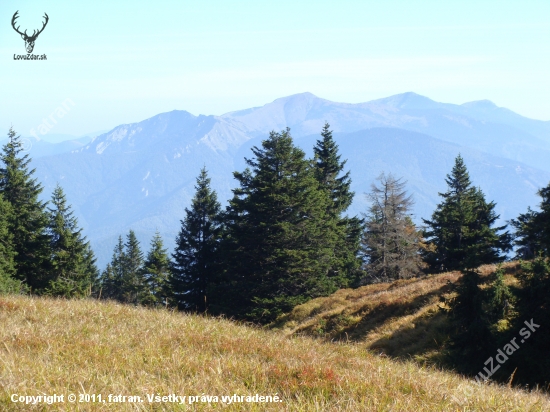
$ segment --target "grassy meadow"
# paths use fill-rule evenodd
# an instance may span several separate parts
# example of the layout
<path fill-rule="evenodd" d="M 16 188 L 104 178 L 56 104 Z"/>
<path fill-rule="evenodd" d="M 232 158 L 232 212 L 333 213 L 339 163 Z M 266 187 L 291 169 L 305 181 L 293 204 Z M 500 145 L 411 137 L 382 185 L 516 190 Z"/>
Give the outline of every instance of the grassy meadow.
<path fill-rule="evenodd" d="M 372 354 L 363 342 L 332 342 L 310 337 L 288 335 L 279 330 L 266 330 L 226 320 L 89 300 L 77 301 L 17 296 L 0 296 L 0 411 L 199 411 L 206 410 L 241 411 L 532 411 L 550 410 L 550 398 L 539 392 L 526 392 L 492 384 L 478 385 L 457 375 L 414 363 Z M 102 394 L 104 400 L 109 395 L 140 396 L 144 402 L 98 402 L 68 403 L 67 396 L 71 394 Z M 12 394 L 30 396 L 64 394 L 64 403 L 27 405 L 11 401 Z M 279 396 L 282 402 L 221 402 L 221 396 L 244 395 Z M 187 397 L 185 403 L 147 401 L 147 394 L 162 396 L 173 394 Z M 219 396 L 219 402 L 200 402 L 200 395 Z M 189 404 L 189 396 L 197 396 L 195 403 Z"/>
<path fill-rule="evenodd" d="M 288 336 L 299 335 L 320 338 L 325 341 L 340 341 L 361 343 L 365 347 L 376 353 L 399 359 L 414 359 L 417 363 L 429 365 L 441 364 L 441 351 L 447 338 L 446 329 L 448 318 L 441 309 L 444 305 L 441 298 L 447 298 L 453 295 L 452 285 L 462 276 L 458 271 L 424 277 L 400 280 L 389 283 L 372 284 L 354 289 L 342 289 L 327 297 L 317 298 L 297 307 L 291 312 L 280 319 L 272 326 L 281 330 Z M 503 265 L 505 272 L 505 282 L 510 286 L 517 286 L 517 279 L 511 275 L 521 269 L 518 262 L 511 262 Z M 496 265 L 486 265 L 479 268 L 481 274 L 486 283 L 482 287 L 488 287 L 492 276 L 496 269 Z"/>

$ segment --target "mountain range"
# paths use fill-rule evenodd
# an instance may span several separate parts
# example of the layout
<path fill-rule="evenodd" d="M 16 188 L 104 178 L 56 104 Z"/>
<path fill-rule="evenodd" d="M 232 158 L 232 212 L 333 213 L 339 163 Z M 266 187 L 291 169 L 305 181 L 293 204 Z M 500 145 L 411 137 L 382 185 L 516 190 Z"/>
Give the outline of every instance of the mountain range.
<path fill-rule="evenodd" d="M 251 147 L 260 145 L 270 132 L 289 127 L 297 145 L 303 148 L 309 156 L 325 122 L 329 123 L 351 176 L 356 197 L 349 213 L 356 216 L 369 208 L 365 194 L 381 171 L 406 179 L 408 191 L 415 197 L 414 217 L 417 222 L 429 217 L 439 201 L 438 192 L 446 191 L 445 176 L 450 171 L 459 152 L 464 158 L 474 184 L 481 187 L 489 200 L 495 200 L 502 221 L 510 219 L 538 203 L 536 191 L 550 182 L 550 122 L 528 119 L 488 101 L 477 101 L 459 105 L 440 103 L 411 92 L 359 104 L 338 103 L 319 98 L 308 92 L 278 99 L 263 106 L 228 113 L 221 116 L 194 115 L 181 110 L 163 113 L 137 123 L 121 125 L 88 141 L 69 141 L 50 145 L 56 149 L 51 153 L 41 153 L 33 147 L 30 151 L 38 180 L 45 186 L 44 195 L 47 199 L 57 183 L 61 185 L 97 255 L 99 266 L 103 268 L 109 259 L 118 236 L 133 228 L 146 251 L 156 229 L 160 232 L 171 250 L 182 219 L 194 193 L 195 179 L 201 167 L 206 166 L 221 204 L 227 203 L 235 183 L 231 172 L 245 168 L 244 157 L 251 157 Z"/>

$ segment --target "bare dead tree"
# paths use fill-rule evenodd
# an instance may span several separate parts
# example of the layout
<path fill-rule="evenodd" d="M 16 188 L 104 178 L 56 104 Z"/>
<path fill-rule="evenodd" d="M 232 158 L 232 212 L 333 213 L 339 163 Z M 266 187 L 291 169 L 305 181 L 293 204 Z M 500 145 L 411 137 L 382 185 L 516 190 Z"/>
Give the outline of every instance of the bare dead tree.
<path fill-rule="evenodd" d="M 371 203 L 370 209 L 365 216 L 366 228 L 362 241 L 362 249 L 364 260 L 363 269 L 367 272 L 363 283 L 385 282 L 415 276 L 421 273 L 422 261 L 419 252 L 421 237 L 410 216 L 410 212 L 414 203 L 412 195 L 408 195 L 405 189 L 406 182 L 401 179 L 397 179 L 391 174 L 382 173 L 377 179 L 378 184 L 373 183 L 367 196 Z"/>

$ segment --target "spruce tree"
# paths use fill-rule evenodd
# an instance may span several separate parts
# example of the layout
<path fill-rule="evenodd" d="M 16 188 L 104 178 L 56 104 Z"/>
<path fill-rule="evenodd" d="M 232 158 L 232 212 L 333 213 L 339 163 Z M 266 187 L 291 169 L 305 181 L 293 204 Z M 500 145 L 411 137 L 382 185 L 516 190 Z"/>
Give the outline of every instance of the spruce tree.
<path fill-rule="evenodd" d="M 530 260 L 536 257 L 543 250 L 542 245 L 542 238 L 543 234 L 540 230 L 540 227 L 537 223 L 539 213 L 528 207 L 527 212 L 521 214 L 515 219 L 511 219 L 510 223 L 514 229 L 514 246 L 516 246 L 515 255 L 517 259 Z"/>
<path fill-rule="evenodd" d="M 147 297 L 147 284 L 144 275 L 144 259 L 139 242 L 133 230 L 130 230 L 127 236 L 122 267 L 122 298 L 123 302 L 138 304 L 142 302 Z"/>
<path fill-rule="evenodd" d="M 321 190 L 325 190 L 331 201 L 327 204 L 326 217 L 334 220 L 336 231 L 333 236 L 335 255 L 334 261 L 332 265 L 331 274 L 342 287 L 355 280 L 358 269 L 361 263 L 358 257 L 361 234 L 363 227 L 361 218 L 342 216 L 347 210 L 351 204 L 355 193 L 350 190 L 351 180 L 348 171 L 341 176 L 347 160 L 341 161 L 341 157 L 338 153 L 338 146 L 334 140 L 328 123 L 325 123 L 321 135 L 322 139 L 318 140 L 314 148 L 314 174 L 320 185 Z"/>
<path fill-rule="evenodd" d="M 481 278 L 478 269 L 479 265 L 502 262 L 506 257 L 501 253 L 510 249 L 511 238 L 508 232 L 500 233 L 506 226 L 492 227 L 498 218 L 494 211 L 495 205 L 492 201 L 487 203 L 482 191 L 472 186 L 467 169 L 460 154 L 456 159 L 451 174 L 447 176 L 448 192 L 439 194 L 444 199 L 437 207 L 430 220 L 423 220 L 427 227 L 425 233 L 428 243 L 424 257 L 432 271 L 441 271 L 460 270 L 463 274 L 456 288 L 456 296 L 449 302 L 451 323 L 450 338 L 450 353 L 455 362 L 455 366 L 463 371 L 468 371 L 470 366 L 478 364 L 488 357 L 487 348 L 494 344 L 494 337 L 491 331 L 491 318 L 486 309 L 487 296 L 485 291 L 480 288 Z"/>
<path fill-rule="evenodd" d="M 217 303 L 219 311 L 241 318 L 263 323 L 272 321 L 279 315 L 312 298 L 329 294 L 339 287 L 329 275 L 334 260 L 333 237 L 336 230 L 334 220 L 327 216 L 327 210 L 330 200 L 326 190 L 321 190 L 312 168 L 303 151 L 294 146 L 290 132 L 286 129 L 280 133 L 272 132 L 261 148 L 253 147 L 254 159 L 245 159 L 249 167 L 243 172 L 233 172 L 240 186 L 236 188 L 226 216 L 227 232 L 224 238 L 224 253 L 226 261 L 226 276 L 218 286 Z"/>
<path fill-rule="evenodd" d="M 98 294 L 101 298 L 122 301 L 124 300 L 123 293 L 124 265 L 126 258 L 122 236 L 119 236 L 117 244 L 114 249 L 111 261 L 102 273 L 100 277 Z"/>
<path fill-rule="evenodd" d="M 542 253 L 546 256 L 550 257 L 550 184 L 547 186 L 539 190 L 538 195 L 542 198 L 540 205 L 541 212 L 538 216 L 538 220 L 537 222 L 540 226 L 540 231 L 542 232 L 541 245 Z"/>
<path fill-rule="evenodd" d="M 426 249 L 424 257 L 431 271 L 444 271 L 468 269 L 474 269 L 483 264 L 502 262 L 506 257 L 501 253 L 510 250 L 511 237 L 508 232 L 500 233 L 506 226 L 492 227 L 499 217 L 494 211 L 495 203 L 491 202 L 487 203 L 481 190 L 472 186 L 467 169 L 460 154 L 456 159 L 451 174 L 447 175 L 446 182 L 448 186 L 448 192 L 438 194 L 444 199 L 437 207 L 430 220 L 422 219 L 427 227 L 424 234 L 430 247 Z"/>
<path fill-rule="evenodd" d="M 529 330 L 533 334 L 518 353 L 517 358 L 511 359 L 510 368 L 519 368 L 516 375 L 517 381 L 534 385 L 550 381 L 550 359 L 547 354 L 550 346 L 550 258 L 545 256 L 541 253 L 530 262 L 522 263 L 522 269 L 518 275 L 522 287 L 516 292 L 518 296 L 516 308 L 518 314 L 515 318 L 510 330 L 514 332 L 512 337 L 517 336 L 517 331 L 526 327 L 526 322 L 536 324 L 535 330 Z"/>
<path fill-rule="evenodd" d="M 508 317 L 512 310 L 513 306 L 514 297 L 510 289 L 506 284 L 504 278 L 504 270 L 500 264 L 495 272 L 495 279 L 490 286 L 488 300 L 488 312 L 493 323 L 497 322 Z"/>
<path fill-rule="evenodd" d="M 366 229 L 362 240 L 363 252 L 365 259 L 364 267 L 366 274 L 364 283 L 386 282 L 401 278 L 406 278 L 420 274 L 422 265 L 421 258 L 419 254 L 421 237 L 419 232 L 412 221 L 410 213 L 413 203 L 412 196 L 406 194 L 405 182 L 392 176 L 382 173 L 377 179 L 379 184 L 372 184 L 371 191 L 368 195 L 371 205 L 369 212 L 366 216 Z"/>
<path fill-rule="evenodd" d="M 191 209 L 185 208 L 186 217 L 181 222 L 181 229 L 176 240 L 176 249 L 172 256 L 173 260 L 170 282 L 174 302 L 180 309 L 198 312 L 205 312 L 210 304 L 209 291 L 218 269 L 217 265 L 219 245 L 221 230 L 221 221 L 220 217 L 221 207 L 217 199 L 216 192 L 211 189 L 206 169 L 203 166 L 196 181 L 195 194 L 192 200 Z"/>
<path fill-rule="evenodd" d="M 510 223 L 515 229 L 515 239 L 514 244 L 518 247 L 516 250 L 516 256 L 523 259 L 532 259 L 541 254 L 545 256 L 550 256 L 550 183 L 547 187 L 540 189 L 537 193 L 541 198 L 540 211 L 535 211 L 529 208 L 527 212 L 519 215 L 517 219 L 512 219 Z"/>
<path fill-rule="evenodd" d="M 0 294 L 19 292 L 21 289 L 21 282 L 15 279 L 14 276 L 16 272 L 15 269 L 14 256 L 15 254 L 12 242 L 13 237 L 8 230 L 9 221 L 9 215 L 12 213 L 11 206 L 8 202 L 4 201 L 2 196 L 0 193 Z"/>
<path fill-rule="evenodd" d="M 36 170 L 29 170 L 30 159 L 28 154 L 23 155 L 23 149 L 21 139 L 11 127 L 8 134 L 8 141 L 3 147 L 0 157 L 0 193 L 11 206 L 11 212 L 8 216 L 8 230 L 13 236 L 12 241 L 14 252 L 14 261 L 16 270 L 15 277 L 28 285 L 33 293 L 41 293 L 48 286 L 50 278 L 50 270 L 49 259 L 50 255 L 49 244 L 49 239 L 46 232 L 48 218 L 45 208 L 47 203 L 39 201 L 39 196 L 43 189 L 32 176 Z"/>
<path fill-rule="evenodd" d="M 490 314 L 485 311 L 484 304 L 487 300 L 487 296 L 480 287 L 481 281 L 479 273 L 475 270 L 463 270 L 463 275 L 459 283 L 455 286 L 457 295 L 449 301 L 450 335 L 450 356 L 456 368 L 463 373 L 470 372 L 473 366 L 482 365 L 489 355 L 487 351 L 494 346 L 494 338 L 491 332 Z"/>
<path fill-rule="evenodd" d="M 144 263 L 144 279 L 147 285 L 147 292 L 142 301 L 143 305 L 156 306 L 166 305 L 168 298 L 171 294 L 168 283 L 169 277 L 170 262 L 167 254 L 167 250 L 164 247 L 162 239 L 158 230 L 152 239 L 150 249 Z"/>
<path fill-rule="evenodd" d="M 522 222 L 516 226 L 516 244 L 530 252 L 521 257 L 533 259 L 522 264 L 521 270 L 517 275 L 523 287 L 516 291 L 517 299 L 516 309 L 518 313 L 515 317 L 515 321 L 510 329 L 516 331 L 525 327 L 525 321 L 537 324 L 534 337 L 529 339 L 527 348 L 518 353 L 517 357 L 510 364 L 510 368 L 517 368 L 516 381 L 529 384 L 539 384 L 543 382 L 550 382 L 550 361 L 547 355 L 550 344 L 550 184 L 537 192 L 542 201 L 539 205 L 540 211 L 534 211 L 529 209 L 527 214 L 521 215 L 516 222 Z"/>
<path fill-rule="evenodd" d="M 97 293 L 98 287 L 100 280 L 100 272 L 96 264 L 97 260 L 91 246 L 89 242 L 87 242 L 83 255 L 82 266 L 89 271 L 89 277 L 91 281 L 90 289 L 89 290 L 90 296 L 97 297 Z"/>
<path fill-rule="evenodd" d="M 327 208 L 333 216 L 337 216 L 346 211 L 352 203 L 354 194 L 350 189 L 351 180 L 348 172 L 339 177 L 343 171 L 347 160 L 340 161 L 341 157 L 338 153 L 338 146 L 334 140 L 328 123 L 325 123 L 321 135 L 322 139 L 317 140 L 314 150 L 314 172 L 315 176 L 323 188 L 328 191 L 331 202 L 328 203 Z"/>
<path fill-rule="evenodd" d="M 50 239 L 51 263 L 51 279 L 47 290 L 49 294 L 68 297 L 78 297 L 88 296 L 91 291 L 91 286 L 97 274 L 94 257 L 89 244 L 81 234 L 82 229 L 78 227 L 78 222 L 66 200 L 65 194 L 58 184 L 53 193 L 51 203 L 53 207 L 49 208 L 49 220 L 48 231 Z"/>
<path fill-rule="evenodd" d="M 114 295 L 115 285 L 115 274 L 113 269 L 111 263 L 108 263 L 106 267 L 100 275 L 97 282 L 94 286 L 93 295 L 99 299 L 115 299 Z"/>

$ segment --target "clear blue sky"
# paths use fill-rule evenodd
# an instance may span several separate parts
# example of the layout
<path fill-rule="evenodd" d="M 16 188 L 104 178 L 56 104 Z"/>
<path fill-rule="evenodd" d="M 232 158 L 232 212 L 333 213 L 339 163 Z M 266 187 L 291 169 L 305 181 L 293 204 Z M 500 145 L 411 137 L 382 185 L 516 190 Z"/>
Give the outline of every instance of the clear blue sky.
<path fill-rule="evenodd" d="M 438 101 L 453 103 L 487 99 L 531 118 L 550 120 L 550 1 L 426 1 L 320 1 L 157 0 L 152 2 L 71 0 L 33 1 L 1 0 L 0 8 L 0 128 L 5 131 L 11 124 L 24 136 L 69 97 L 76 105 L 50 132 L 78 135 L 141 120 L 164 111 L 183 109 L 195 114 L 215 114 L 264 104 L 282 96 L 308 91 L 329 100 L 357 103 L 412 90 Z M 19 24 L 30 31 L 40 26 L 43 13 L 48 12 L 51 21 L 36 42 L 34 54 L 47 54 L 48 61 L 13 61 L 13 54 L 25 54 L 24 42 L 11 27 L 11 17 L 17 9 L 20 15 Z"/>

